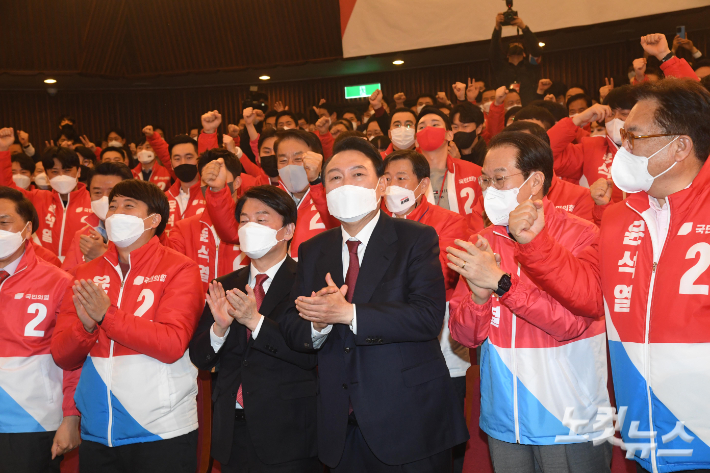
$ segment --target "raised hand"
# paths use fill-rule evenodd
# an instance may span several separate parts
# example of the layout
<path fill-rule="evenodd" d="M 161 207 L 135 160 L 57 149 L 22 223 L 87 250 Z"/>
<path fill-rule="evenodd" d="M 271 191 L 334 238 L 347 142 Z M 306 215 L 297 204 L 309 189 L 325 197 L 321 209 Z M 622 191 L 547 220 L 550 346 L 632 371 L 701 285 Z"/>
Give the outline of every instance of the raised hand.
<path fill-rule="evenodd" d="M 526 244 L 533 240 L 545 227 L 544 216 L 543 203 L 540 199 L 536 201 L 528 200 L 521 204 L 509 214 L 509 230 L 517 242 L 522 244 Z"/>
<path fill-rule="evenodd" d="M 591 196 L 594 201 L 596 205 L 605 205 L 610 203 L 613 189 L 613 181 L 609 179 L 600 178 L 591 185 L 590 190 Z"/>
<path fill-rule="evenodd" d="M 83 145 L 91 151 L 94 152 L 96 148 L 95 144 L 88 139 L 87 135 L 81 135 L 80 138 Z"/>
<path fill-rule="evenodd" d="M 658 33 L 656 34 L 651 34 L 641 37 L 640 43 L 644 50 L 648 55 L 656 57 L 660 61 L 671 52 L 668 45 L 665 35 Z"/>
<path fill-rule="evenodd" d="M 605 98 L 608 94 L 614 87 L 614 82 L 613 78 L 609 79 L 610 78 L 605 78 L 605 85 L 601 87 L 599 91 L 600 97 L 600 101 L 603 102 Z"/>
<path fill-rule="evenodd" d="M 149 125 L 145 127 L 144 127 L 142 131 L 144 135 L 148 138 L 152 137 L 154 132 L 153 126 Z"/>
<path fill-rule="evenodd" d="M 589 108 L 582 112 L 572 118 L 573 123 L 577 126 L 582 127 L 592 122 L 604 123 L 605 118 L 613 116 L 613 112 L 609 106 L 600 104 L 595 104 Z"/>
<path fill-rule="evenodd" d="M 230 290 L 225 293 L 231 307 L 227 311 L 229 315 L 242 325 L 246 326 L 249 330 L 254 331 L 261 317 L 257 308 L 255 295 L 253 290 L 249 285 L 245 285 L 246 293 L 236 289 Z"/>
<path fill-rule="evenodd" d="M 461 82 L 457 82 L 453 84 L 452 83 L 452 87 L 454 94 L 457 98 L 459 102 L 461 102 L 465 101 L 466 97 L 466 90 L 467 86 Z"/>
<path fill-rule="evenodd" d="M 108 245 L 104 241 L 102 235 L 92 228 L 89 228 L 89 235 L 80 235 L 79 245 L 81 253 L 84 255 L 84 259 L 86 262 L 91 261 L 103 255 L 107 251 Z"/>
<path fill-rule="evenodd" d="M 204 133 L 211 134 L 215 132 L 221 123 L 222 117 L 220 113 L 216 110 L 203 114 L 201 118 L 203 130 Z"/>
<path fill-rule="evenodd" d="M 236 146 L 234 140 L 230 135 L 226 134 L 224 135 L 223 136 L 223 143 L 225 148 L 229 151 L 236 154 Z"/>
<path fill-rule="evenodd" d="M 633 61 L 632 65 L 635 73 L 635 77 L 637 81 L 641 82 L 644 80 L 647 62 L 646 58 L 638 58 Z"/>
<path fill-rule="evenodd" d="M 437 92 L 436 97 L 437 102 L 447 105 L 450 103 L 445 93 L 446 92 Z"/>
<path fill-rule="evenodd" d="M 470 102 L 474 102 L 480 91 L 480 85 L 475 80 L 475 78 L 468 78 L 468 83 L 466 91 L 466 100 Z"/>
<path fill-rule="evenodd" d="M 538 83 L 537 94 L 542 95 L 551 87 L 553 83 L 550 79 L 540 79 Z"/>
<path fill-rule="evenodd" d="M 222 338 L 234 319 L 227 311 L 232 308 L 226 297 L 225 292 L 221 283 L 213 280 L 209 285 L 209 289 L 206 296 L 206 300 L 215 321 L 213 328 L 215 333 L 218 337 Z"/>
<path fill-rule="evenodd" d="M 554 94 L 547 94 L 544 98 L 545 102 L 546 101 L 556 102 L 556 98 Z"/>
<path fill-rule="evenodd" d="M 495 105 L 498 106 L 502 105 L 504 103 L 508 90 L 506 86 L 502 86 L 497 89 L 496 88 L 495 101 Z"/>
<path fill-rule="evenodd" d="M 248 126 L 253 126 L 255 123 L 257 116 L 253 108 L 251 107 L 250 107 L 243 110 L 243 116 L 245 120 L 245 125 Z"/>
<path fill-rule="evenodd" d="M 519 17 L 516 17 L 511 23 L 512 26 L 516 26 L 517 27 L 521 30 L 525 29 L 526 25 L 523 20 Z"/>
<path fill-rule="evenodd" d="M 284 110 L 288 110 L 288 106 L 284 107 L 283 103 L 281 101 L 277 101 L 276 103 L 275 101 L 274 107 L 273 107 L 276 112 L 280 112 Z"/>
<path fill-rule="evenodd" d="M 373 106 L 373 110 L 377 110 L 382 107 L 382 103 L 383 97 L 382 91 L 378 88 L 369 98 L 369 103 Z"/>
<path fill-rule="evenodd" d="M 17 135 L 18 133 L 18 139 L 23 148 L 27 147 L 29 144 L 29 134 L 21 130 L 18 130 Z"/>
<path fill-rule="evenodd" d="M 464 277 L 472 292 L 476 303 L 483 304 L 490 296 L 493 290 L 498 287 L 498 282 L 504 273 L 500 268 L 500 260 L 493 252 L 487 240 L 477 234 L 477 240 L 473 243 L 456 239 L 455 244 L 461 248 L 447 247 L 448 267 Z"/>
<path fill-rule="evenodd" d="M 406 97 L 404 93 L 400 92 L 400 93 L 395 94 L 393 98 L 397 107 L 397 108 L 405 106 L 404 105 L 405 100 L 406 102 Z"/>
<path fill-rule="evenodd" d="M 229 124 L 228 127 L 228 135 L 233 138 L 233 139 L 238 137 L 239 135 L 239 128 L 238 126 L 233 124 Z"/>
<path fill-rule="evenodd" d="M 226 186 L 227 172 L 223 158 L 219 158 L 210 162 L 205 165 L 201 173 L 202 180 L 210 187 L 213 192 L 216 192 L 222 189 Z"/>
<path fill-rule="evenodd" d="M 299 296 L 295 302 L 300 316 L 304 319 L 312 322 L 317 330 L 321 330 L 327 326 L 335 323 L 350 324 L 353 318 L 353 311 L 352 304 L 345 299 L 347 292 L 347 285 L 338 288 L 331 277 L 330 272 L 326 276 L 326 281 L 327 287 L 314 294 L 311 297 Z"/>
<path fill-rule="evenodd" d="M 323 160 L 323 156 L 320 154 L 311 151 L 307 151 L 303 156 L 303 167 L 307 174 L 309 182 L 312 182 L 316 180 L 320 174 Z"/>
<path fill-rule="evenodd" d="M 7 151 L 12 144 L 14 144 L 15 138 L 14 128 L 0 128 L 0 151 Z"/>
<path fill-rule="evenodd" d="M 321 135 L 325 135 L 329 131 L 330 123 L 330 117 L 326 116 L 322 117 L 320 117 L 315 124 L 316 128 Z"/>

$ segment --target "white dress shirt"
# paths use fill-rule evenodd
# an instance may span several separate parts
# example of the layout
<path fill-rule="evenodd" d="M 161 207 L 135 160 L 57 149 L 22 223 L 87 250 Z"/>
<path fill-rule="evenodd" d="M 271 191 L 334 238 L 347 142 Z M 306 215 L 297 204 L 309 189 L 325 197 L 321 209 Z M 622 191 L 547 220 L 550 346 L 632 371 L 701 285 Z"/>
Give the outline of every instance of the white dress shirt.
<path fill-rule="evenodd" d="M 189 202 L 190 196 L 189 192 L 187 193 L 183 191 L 182 187 L 181 186 L 179 192 L 176 197 L 176 201 L 179 207 L 180 211 L 180 215 L 183 215 Z"/>
<path fill-rule="evenodd" d="M 24 250 L 23 253 L 15 260 L 3 268 L 0 268 L 0 271 L 4 271 L 8 273 L 10 275 L 8 276 L 13 276 L 17 269 L 21 260 L 24 255 Z"/>
<path fill-rule="evenodd" d="M 343 235 L 342 249 L 343 280 L 346 279 L 350 261 L 350 256 L 349 249 L 346 242 L 349 240 L 357 240 L 361 242 L 357 249 L 357 254 L 360 266 L 362 266 L 362 262 L 370 239 L 376 225 L 379 220 L 380 212 L 378 211 L 373 219 L 354 236 L 349 235 L 345 229 L 341 225 L 342 237 Z M 328 335 L 332 329 L 332 325 L 329 325 L 319 332 L 314 327 L 312 322 L 311 328 L 313 348 L 317 349 L 321 347 Z M 356 307 L 353 303 L 353 318 L 350 327 L 353 333 L 357 335 L 357 328 Z"/>

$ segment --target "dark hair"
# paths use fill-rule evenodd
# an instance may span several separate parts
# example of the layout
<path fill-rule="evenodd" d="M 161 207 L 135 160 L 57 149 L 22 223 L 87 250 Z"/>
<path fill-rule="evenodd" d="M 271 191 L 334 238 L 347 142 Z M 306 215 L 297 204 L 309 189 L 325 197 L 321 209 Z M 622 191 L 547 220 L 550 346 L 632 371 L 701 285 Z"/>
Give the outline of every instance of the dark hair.
<path fill-rule="evenodd" d="M 74 151 L 84 159 L 88 159 L 95 163 L 97 158 L 96 157 L 95 153 L 88 148 L 84 146 L 75 146 Z"/>
<path fill-rule="evenodd" d="M 379 122 L 373 117 L 370 118 L 366 124 L 365 129 L 365 131 L 369 130 L 369 126 L 374 123 L 375 124 L 377 124 L 380 129 L 383 133 L 387 131 L 388 130 L 381 130 L 383 129 L 379 126 Z"/>
<path fill-rule="evenodd" d="M 504 128 L 503 132 L 528 132 L 533 135 L 536 136 L 546 143 L 550 147 L 550 140 L 548 135 L 544 128 L 536 123 L 528 121 L 515 121 L 509 125 Z"/>
<path fill-rule="evenodd" d="M 328 102 L 324 102 L 323 104 L 317 105 L 316 109 L 325 109 L 329 115 L 331 115 L 336 112 L 336 107 Z"/>
<path fill-rule="evenodd" d="M 419 94 L 415 99 L 415 105 L 418 103 L 420 98 L 428 98 L 432 100 L 433 106 L 436 106 L 437 102 L 437 100 L 434 95 L 426 93 L 422 93 L 424 94 Z"/>
<path fill-rule="evenodd" d="M 685 79 L 669 78 L 654 83 L 646 82 L 638 86 L 636 94 L 637 100 L 654 100 L 658 105 L 653 118 L 663 132 L 689 136 L 692 141 L 695 154 L 698 159 L 704 163 L 710 153 L 710 93 L 702 85 L 695 81 Z"/>
<path fill-rule="evenodd" d="M 109 152 L 117 152 L 123 155 L 124 160 L 128 160 L 128 156 L 125 149 L 121 147 L 116 147 L 106 146 L 108 147 L 103 148 L 100 153 L 99 160 L 102 160 L 104 155 Z"/>
<path fill-rule="evenodd" d="M 223 158 L 226 169 L 232 174 L 235 179 L 241 175 L 243 171 L 242 166 L 235 154 L 228 150 L 223 148 L 216 148 L 205 151 L 199 156 L 198 163 L 198 170 L 201 175 L 204 166 L 212 161 Z"/>
<path fill-rule="evenodd" d="M 479 107 L 468 102 L 465 102 L 458 104 L 452 109 L 450 116 L 452 123 L 458 113 L 459 117 L 459 121 L 463 123 L 474 123 L 477 127 L 483 124 L 485 119 L 483 112 Z"/>
<path fill-rule="evenodd" d="M 419 181 L 426 177 L 430 177 L 430 165 L 424 156 L 415 150 L 405 149 L 395 151 L 386 157 L 384 161 L 384 168 L 386 169 L 391 162 L 401 160 L 409 160 L 416 176 Z"/>
<path fill-rule="evenodd" d="M 111 128 L 106 135 L 106 139 L 108 142 L 108 137 L 112 132 L 117 134 L 121 139 L 125 139 L 126 138 L 126 134 L 125 133 L 122 129 L 118 128 Z"/>
<path fill-rule="evenodd" d="M 341 116 L 341 117 L 349 113 L 354 115 L 357 121 L 361 122 L 362 118 L 362 113 L 353 108 L 349 108 L 342 111 Z"/>
<path fill-rule="evenodd" d="M 637 103 L 636 91 L 636 87 L 627 84 L 622 86 L 611 89 L 602 103 L 612 108 L 612 110 L 616 109 L 629 110 Z"/>
<path fill-rule="evenodd" d="M 167 135 L 166 128 L 161 125 L 153 125 L 154 132 L 157 132 L 157 130 L 161 130 L 166 137 Z"/>
<path fill-rule="evenodd" d="M 310 150 L 319 154 L 323 154 L 322 146 L 319 139 L 315 134 L 299 129 L 291 129 L 289 130 L 281 130 L 276 132 L 277 139 L 274 145 L 274 153 L 278 155 L 278 147 L 280 143 L 288 139 L 296 139 L 306 144 Z"/>
<path fill-rule="evenodd" d="M 172 158 L 172 149 L 176 146 L 182 144 L 192 144 L 194 147 L 196 155 L 198 151 L 198 145 L 197 141 L 189 137 L 189 135 L 185 135 L 181 134 L 176 136 L 169 140 L 168 145 L 169 143 L 169 153 Z"/>
<path fill-rule="evenodd" d="M 583 91 L 582 94 L 574 94 L 577 95 L 585 95 L 588 93 L 587 89 L 584 85 L 577 83 L 575 84 L 573 84 L 568 87 L 567 88 L 567 92 L 572 89 L 575 88 L 581 89 Z"/>
<path fill-rule="evenodd" d="M 589 97 L 585 94 L 577 94 L 572 96 L 567 100 L 566 105 L 568 112 L 571 104 L 572 103 L 579 100 L 584 100 L 586 104 L 587 108 L 592 106 L 592 101 L 590 97 Z"/>
<path fill-rule="evenodd" d="M 86 184 L 89 191 L 90 191 L 91 182 L 95 176 L 99 175 L 108 176 L 115 176 L 119 177 L 123 180 L 133 179 L 134 177 L 129 167 L 122 163 L 107 162 L 98 164 L 94 169 Z"/>
<path fill-rule="evenodd" d="M 333 122 L 332 122 L 329 128 L 330 129 L 337 125 L 341 125 L 345 127 L 347 132 L 348 131 L 353 131 L 354 128 L 351 121 L 349 120 L 339 119 Z"/>
<path fill-rule="evenodd" d="M 199 124 L 193 124 L 193 125 L 188 127 L 187 132 L 188 130 L 188 135 L 189 137 L 189 132 L 195 129 L 198 131 L 198 135 L 202 129 L 202 126 Z"/>
<path fill-rule="evenodd" d="M 168 222 L 170 208 L 168 200 L 164 192 L 154 184 L 146 181 L 135 179 L 129 179 L 117 183 L 112 190 L 109 196 L 109 203 L 118 196 L 134 199 L 143 202 L 148 206 L 148 215 L 157 214 L 161 216 L 161 221 L 156 230 L 155 236 L 160 236 L 163 232 Z"/>
<path fill-rule="evenodd" d="M 369 141 L 379 150 L 387 150 L 391 143 L 391 140 L 385 135 L 378 135 L 374 137 Z"/>
<path fill-rule="evenodd" d="M 515 115 L 515 114 L 523 108 L 520 106 L 514 106 L 505 112 L 504 119 L 504 124 L 507 124 L 510 117 Z"/>
<path fill-rule="evenodd" d="M 568 117 L 569 113 L 566 107 L 556 102 L 543 100 L 535 100 L 528 104 L 528 105 L 540 107 L 546 109 L 554 118 L 556 122 Z"/>
<path fill-rule="evenodd" d="M 415 127 L 418 128 L 418 124 L 425 115 L 432 114 L 439 116 L 444 121 L 445 125 L 445 129 L 449 131 L 451 130 L 451 122 L 448 116 L 441 111 L 435 106 L 424 106 L 418 115 Z"/>
<path fill-rule="evenodd" d="M 710 59 L 706 58 L 703 58 L 693 63 L 693 70 L 696 71 L 700 68 L 703 67 L 710 67 Z"/>
<path fill-rule="evenodd" d="M 34 174 L 36 165 L 32 158 L 28 157 L 23 151 L 22 153 L 18 153 L 11 156 L 11 162 L 18 162 L 21 169 L 27 171 L 31 174 Z"/>
<path fill-rule="evenodd" d="M 699 82 L 706 88 L 706 90 L 710 91 L 710 75 L 706 76 Z"/>
<path fill-rule="evenodd" d="M 363 132 L 355 130 L 349 130 L 342 132 L 336 137 L 334 141 L 334 145 L 339 142 L 346 138 L 351 137 L 356 137 L 362 139 L 366 139 L 366 135 Z"/>
<path fill-rule="evenodd" d="M 500 133 L 493 138 L 489 144 L 488 151 L 505 146 L 510 146 L 517 149 L 516 158 L 516 166 L 523 173 L 523 177 L 526 179 L 535 171 L 539 171 L 544 174 L 543 195 L 547 195 L 553 178 L 553 157 L 551 148 L 540 139 L 533 135 L 523 132 L 512 131 Z"/>
<path fill-rule="evenodd" d="M 445 109 L 451 112 L 452 108 L 449 104 L 444 104 L 439 102 L 434 106 L 440 110 Z"/>
<path fill-rule="evenodd" d="M 79 134 L 75 130 L 72 125 L 66 125 L 61 127 L 60 132 L 56 136 L 55 140 L 54 140 L 57 145 L 59 145 L 59 139 L 63 136 L 68 140 L 74 143 L 80 143 L 81 141 Z"/>
<path fill-rule="evenodd" d="M 515 114 L 515 121 L 535 119 L 543 123 L 546 129 L 551 128 L 556 122 L 554 117 L 547 109 L 537 106 L 529 105 L 524 107 Z"/>
<path fill-rule="evenodd" d="M 76 123 L 75 119 L 71 116 L 67 114 L 64 114 L 60 116 L 58 122 L 57 121 L 58 127 L 61 125 L 62 121 L 66 120 L 70 122 L 72 126 Z"/>
<path fill-rule="evenodd" d="M 23 193 L 18 190 L 4 186 L 0 186 L 0 199 L 6 199 L 15 203 L 15 209 L 19 216 L 26 222 L 31 222 L 32 226 L 32 234 L 38 230 L 39 220 L 38 215 L 34 206 L 31 201 L 24 196 Z"/>
<path fill-rule="evenodd" d="M 277 186 L 267 185 L 250 187 L 237 201 L 235 212 L 235 219 L 239 222 L 242 209 L 248 199 L 255 199 L 260 201 L 282 216 L 283 226 L 293 223 L 295 225 L 297 222 L 297 207 L 292 197 L 282 189 Z M 287 243 L 289 247 L 292 240 Z"/>
<path fill-rule="evenodd" d="M 378 177 L 384 176 L 384 167 L 383 160 L 378 150 L 367 140 L 354 136 L 352 137 L 348 137 L 335 144 L 333 148 L 333 157 L 341 152 L 348 151 L 357 151 L 365 155 L 371 161 Z M 326 169 L 332 158 L 332 157 L 323 164 L 322 173 L 325 176 Z"/>
<path fill-rule="evenodd" d="M 271 111 L 266 112 L 264 116 L 263 122 L 265 123 L 267 119 L 271 118 L 272 117 L 276 117 L 278 114 L 279 113 L 274 110 L 269 110 Z M 276 123 L 276 120 L 275 121 Z"/>
<path fill-rule="evenodd" d="M 395 114 L 402 113 L 407 113 L 411 114 L 414 119 L 415 124 L 417 121 L 417 114 L 409 108 L 405 107 L 398 107 L 391 113 L 391 117 L 390 124 Z"/>
<path fill-rule="evenodd" d="M 54 146 L 46 149 L 42 156 L 42 164 L 46 171 L 54 167 L 54 159 L 56 159 L 60 162 L 63 169 L 77 167 L 75 168 L 80 168 L 80 161 L 77 154 L 73 149 L 64 147 L 58 147 Z"/>
<path fill-rule="evenodd" d="M 554 81 L 550 87 L 545 94 L 553 94 L 556 98 L 560 96 L 564 98 L 568 89 L 568 87 L 563 83 Z"/>
<path fill-rule="evenodd" d="M 265 140 L 269 138 L 276 137 L 276 130 L 274 129 L 268 129 L 264 131 L 263 130 L 260 134 L 258 141 L 257 151 L 260 152 L 260 150 Z"/>
<path fill-rule="evenodd" d="M 276 119 L 275 123 L 278 124 L 279 119 L 285 116 L 289 117 L 293 120 L 296 127 L 298 126 L 298 120 L 295 114 L 295 113 L 292 112 L 288 110 L 281 110 L 283 111 L 277 113 L 276 115 Z"/>

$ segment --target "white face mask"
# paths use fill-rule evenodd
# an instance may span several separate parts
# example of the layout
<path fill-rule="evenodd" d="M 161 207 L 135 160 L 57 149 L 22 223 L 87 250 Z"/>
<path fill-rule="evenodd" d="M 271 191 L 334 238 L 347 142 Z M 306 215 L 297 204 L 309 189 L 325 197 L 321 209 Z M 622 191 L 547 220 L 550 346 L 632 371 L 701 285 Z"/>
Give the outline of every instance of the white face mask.
<path fill-rule="evenodd" d="M 119 141 L 116 140 L 108 142 L 108 147 L 113 147 L 122 148 L 124 144 Z"/>
<path fill-rule="evenodd" d="M 521 187 L 532 177 L 533 173 L 517 188 L 505 190 L 499 190 L 492 186 L 488 187 L 485 192 L 484 203 L 484 208 L 487 216 L 494 225 L 499 225 L 504 226 L 508 225 L 509 215 L 519 204 L 517 198 Z"/>
<path fill-rule="evenodd" d="M 418 116 L 421 111 L 426 105 L 424 104 L 420 105 L 417 105 L 416 110 Z"/>
<path fill-rule="evenodd" d="M 488 113 L 490 112 L 491 104 L 494 102 L 490 101 L 489 102 L 483 103 L 480 107 L 483 112 L 487 114 Z"/>
<path fill-rule="evenodd" d="M 622 141 L 620 133 L 620 129 L 623 128 L 625 121 L 616 118 L 604 124 L 607 131 L 607 135 L 611 138 L 613 142 L 621 147 Z"/>
<path fill-rule="evenodd" d="M 376 190 L 359 186 L 349 185 L 343 185 L 327 193 L 326 197 L 328 209 L 331 215 L 342 222 L 350 223 L 359 221 L 368 214 L 375 210 L 379 204 L 376 194 Z"/>
<path fill-rule="evenodd" d="M 155 156 L 154 151 L 142 150 L 141 151 L 137 153 L 137 158 L 140 163 L 145 164 L 151 163 L 154 160 Z"/>
<path fill-rule="evenodd" d="M 267 254 L 274 246 L 282 240 L 277 240 L 276 236 L 279 230 L 275 230 L 267 226 L 253 222 L 249 222 L 239 228 L 238 233 L 239 238 L 240 250 L 248 256 L 252 260 L 261 258 Z"/>
<path fill-rule="evenodd" d="M 415 192 L 419 187 L 420 183 L 414 191 L 399 186 L 391 185 L 386 188 L 385 195 L 385 203 L 388 210 L 394 214 L 400 214 L 407 211 L 409 209 L 415 204 L 417 198 Z"/>
<path fill-rule="evenodd" d="M 392 143 L 399 149 L 408 149 L 414 144 L 415 140 L 415 130 L 412 128 L 401 127 L 397 128 L 392 128 L 391 133 Z"/>
<path fill-rule="evenodd" d="M 41 189 L 48 190 L 50 187 L 47 177 L 45 173 L 41 173 L 37 175 L 36 175 L 34 179 L 36 185 Z"/>
<path fill-rule="evenodd" d="M 49 183 L 54 190 L 60 194 L 69 194 L 77 185 L 77 178 L 66 175 L 59 175 L 49 180 Z"/>
<path fill-rule="evenodd" d="M 139 239 L 142 234 L 148 230 L 144 228 L 144 220 L 151 218 L 154 214 L 144 219 L 132 215 L 124 214 L 114 214 L 105 220 L 105 225 L 108 238 L 119 248 L 124 248 L 129 246 Z"/>
<path fill-rule="evenodd" d="M 23 244 L 25 240 L 22 236 L 22 232 L 26 229 L 28 222 L 21 231 L 16 233 L 0 230 L 0 259 L 6 258 L 13 254 Z"/>
<path fill-rule="evenodd" d="M 31 178 L 25 175 L 19 174 L 14 174 L 12 177 L 16 185 L 21 188 L 26 190 L 29 186 L 31 183 Z"/>
<path fill-rule="evenodd" d="M 93 213 L 102 221 L 106 219 L 106 215 L 108 211 L 109 207 L 109 203 L 108 196 L 103 196 L 101 199 L 92 201 L 91 206 Z"/>
<path fill-rule="evenodd" d="M 613 160 L 611 172 L 613 181 L 616 186 L 623 191 L 629 193 L 636 193 L 642 191 L 648 192 L 655 180 L 672 169 L 677 163 L 677 161 L 664 171 L 654 177 L 648 172 L 648 164 L 651 158 L 652 158 L 671 144 L 678 139 L 678 135 L 672 140 L 648 158 L 641 156 L 634 155 L 623 147 L 618 150 Z"/>
<path fill-rule="evenodd" d="M 292 194 L 302 192 L 308 187 L 309 183 L 307 173 L 302 165 L 288 165 L 278 170 L 280 178 L 284 185 Z"/>

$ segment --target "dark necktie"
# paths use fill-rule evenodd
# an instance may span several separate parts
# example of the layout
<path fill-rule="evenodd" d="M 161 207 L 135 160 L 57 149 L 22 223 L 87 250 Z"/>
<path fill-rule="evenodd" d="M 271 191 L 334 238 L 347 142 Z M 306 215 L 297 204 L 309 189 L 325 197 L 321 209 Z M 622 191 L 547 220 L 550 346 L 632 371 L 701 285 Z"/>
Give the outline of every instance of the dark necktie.
<path fill-rule="evenodd" d="M 259 310 L 265 296 L 265 292 L 263 286 L 264 282 L 270 277 L 265 274 L 257 274 L 256 277 L 256 283 L 254 289 L 254 293 L 256 301 L 257 310 Z M 242 388 L 242 384 L 241 383 L 238 389 L 236 400 L 244 408 Z M 249 340 L 251 336 L 251 332 L 247 327 L 247 340 Z"/>
<path fill-rule="evenodd" d="M 9 273 L 3 270 L 0 270 L 0 283 L 1 285 L 4 281 L 6 279 L 10 276 Z"/>
<path fill-rule="evenodd" d="M 359 260 L 357 252 L 359 246 L 361 242 L 357 240 L 348 240 L 346 243 L 348 247 L 350 260 L 345 280 L 347 287 L 346 300 L 351 303 L 360 268 L 359 264 Z"/>

